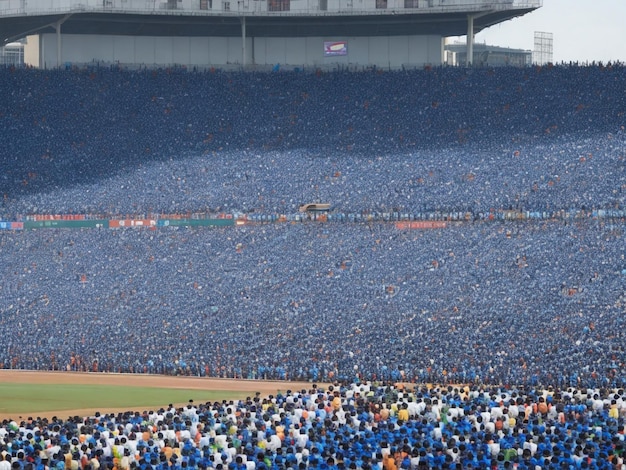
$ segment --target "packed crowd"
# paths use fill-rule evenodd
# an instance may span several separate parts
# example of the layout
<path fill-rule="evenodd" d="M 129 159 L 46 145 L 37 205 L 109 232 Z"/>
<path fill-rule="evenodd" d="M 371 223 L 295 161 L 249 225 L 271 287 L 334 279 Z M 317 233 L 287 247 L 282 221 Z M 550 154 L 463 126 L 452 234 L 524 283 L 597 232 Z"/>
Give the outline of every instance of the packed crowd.
<path fill-rule="evenodd" d="M 275 224 L 204 230 L 49 230 L 0 233 L 0 327 L 0 364 L 7 368 L 89 370 L 311 380 L 366 379 L 571 386 L 622 387 L 626 379 L 624 324 L 626 268 L 623 219 L 505 222 L 472 221 L 433 231 L 402 231 L 389 224 Z M 338 212 L 459 210 L 482 211 L 498 210 L 623 209 L 626 190 L 625 69 L 615 66 L 482 69 L 436 69 L 394 73 L 271 74 L 93 69 L 76 71 L 0 70 L 2 218 L 41 213 L 144 214 L 211 210 L 249 214 L 294 213 L 302 202 L 329 202 Z"/>
<path fill-rule="evenodd" d="M 1 137 L 0 217 L 39 213 L 101 213 L 106 214 L 169 213 L 208 210 L 290 214 L 303 202 L 330 202 L 338 212 L 453 210 L 485 211 L 494 208 L 540 210 L 623 207 L 626 190 L 624 172 L 626 77 L 624 65 L 579 67 L 472 69 L 447 68 L 408 72 L 307 74 L 301 73 L 260 74 L 92 69 L 83 71 L 0 70 Z"/>
<path fill-rule="evenodd" d="M 623 227 L 585 222 L 573 225 L 550 222 L 528 223 L 474 223 L 427 231 L 400 231 L 390 224 L 344 224 L 340 230 L 323 224 L 279 224 L 221 229 L 99 230 L 48 230 L 4 233 L 0 239 L 3 272 L 0 356 L 3 367 L 35 369 L 67 369 L 315 380 L 366 378 L 431 381 L 621 386 L 625 380 L 624 347 L 625 272 Z"/>
<path fill-rule="evenodd" d="M 400 386 L 360 383 L 342 386 L 317 387 L 262 397 L 258 395 L 242 400 L 197 404 L 192 401 L 180 409 L 172 406 L 155 410 L 105 414 L 63 419 L 30 418 L 19 421 L 4 421 L 0 431 L 0 464 L 6 469 L 27 470 L 44 469 L 91 470 L 106 469 L 177 470 L 188 469 L 243 470 L 321 469 L 325 470 L 504 469 L 534 470 L 557 469 L 623 469 L 626 407 L 623 390 L 581 389 L 515 389 L 471 387 L 417 387 L 410 389 Z"/>

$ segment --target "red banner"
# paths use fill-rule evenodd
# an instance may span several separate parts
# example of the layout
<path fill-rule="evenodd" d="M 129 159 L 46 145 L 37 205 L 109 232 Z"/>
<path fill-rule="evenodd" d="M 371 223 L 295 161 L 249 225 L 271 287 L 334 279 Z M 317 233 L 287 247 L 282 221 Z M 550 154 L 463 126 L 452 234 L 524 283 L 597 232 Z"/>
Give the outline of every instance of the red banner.
<path fill-rule="evenodd" d="M 405 221 L 401 222 L 398 222 L 395 224 L 396 228 L 404 230 L 409 229 L 438 229 L 446 227 L 446 222 L 442 221 Z"/>

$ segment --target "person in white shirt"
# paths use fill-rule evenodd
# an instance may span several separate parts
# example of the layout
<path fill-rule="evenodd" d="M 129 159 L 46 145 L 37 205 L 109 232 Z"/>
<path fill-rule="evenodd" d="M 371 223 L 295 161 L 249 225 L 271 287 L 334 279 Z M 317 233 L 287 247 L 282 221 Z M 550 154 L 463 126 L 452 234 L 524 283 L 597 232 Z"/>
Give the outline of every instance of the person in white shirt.
<path fill-rule="evenodd" d="M 245 458 L 244 462 L 246 466 L 246 470 L 255 470 L 256 468 L 256 464 L 254 460 L 249 459 Z"/>
<path fill-rule="evenodd" d="M 269 437 L 268 441 L 267 448 L 273 452 L 277 450 L 276 449 L 280 448 L 282 444 L 280 439 L 278 435 L 274 433 Z"/>
<path fill-rule="evenodd" d="M 0 470 L 11 470 L 11 455 L 5 451 L 3 451 L 0 455 Z"/>
<path fill-rule="evenodd" d="M 184 426 L 184 427 L 180 429 L 179 436 L 180 441 L 183 442 L 187 440 L 191 440 L 192 436 L 191 437 L 191 432 L 188 426 Z"/>
<path fill-rule="evenodd" d="M 300 428 L 298 433 L 296 436 L 296 446 L 302 448 L 302 449 L 306 448 L 309 441 L 309 436 L 304 428 Z"/>

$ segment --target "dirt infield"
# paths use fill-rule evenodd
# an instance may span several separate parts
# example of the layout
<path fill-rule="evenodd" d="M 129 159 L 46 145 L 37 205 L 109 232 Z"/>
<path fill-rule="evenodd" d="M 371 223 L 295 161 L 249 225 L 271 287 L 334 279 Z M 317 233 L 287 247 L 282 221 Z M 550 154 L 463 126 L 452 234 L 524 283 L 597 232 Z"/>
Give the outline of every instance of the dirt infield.
<path fill-rule="evenodd" d="M 59 384 L 120 385 L 129 386 L 200 390 L 259 392 L 264 396 L 288 389 L 297 390 L 310 388 L 312 384 L 304 382 L 289 382 L 209 378 L 191 377 L 179 377 L 138 374 L 73 373 L 69 372 L 45 372 L 6 370 L 0 370 L 0 382 L 5 383 L 44 384 Z M 58 417 L 83 416 L 93 412 L 93 409 L 77 409 L 73 410 L 51 410 L 44 412 L 39 411 L 34 413 L 36 416 L 45 417 L 60 416 Z M 110 409 L 104 408 L 97 411 L 106 412 L 129 411 L 126 409 Z M 0 419 L 15 418 L 17 416 L 4 416 L 0 413 Z M 19 413 L 24 417 L 31 416 L 27 413 Z M 150 408 L 139 408 L 139 411 Z"/>

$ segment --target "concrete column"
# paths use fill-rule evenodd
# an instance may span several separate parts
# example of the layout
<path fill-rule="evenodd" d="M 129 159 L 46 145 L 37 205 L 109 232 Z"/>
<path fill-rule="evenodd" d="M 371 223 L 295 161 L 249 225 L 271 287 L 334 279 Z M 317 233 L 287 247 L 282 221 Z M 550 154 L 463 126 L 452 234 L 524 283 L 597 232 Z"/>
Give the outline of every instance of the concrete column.
<path fill-rule="evenodd" d="M 57 48 L 57 68 L 61 68 L 61 60 L 62 56 L 61 51 L 62 46 L 61 35 L 61 29 L 62 21 L 60 21 L 55 24 Z"/>
<path fill-rule="evenodd" d="M 246 63 L 246 18 L 244 15 L 241 19 L 242 44 L 242 64 L 245 69 Z"/>
<path fill-rule="evenodd" d="M 72 14 L 69 14 L 64 17 L 52 25 L 55 29 L 56 33 L 57 47 L 57 67 L 59 68 L 61 67 L 62 51 L 62 47 L 61 28 L 62 24 L 70 18 Z"/>
<path fill-rule="evenodd" d="M 466 66 L 468 67 L 472 65 L 473 61 L 474 39 L 474 15 L 468 13 L 468 20 L 467 39 L 466 43 L 467 45 L 467 49 Z"/>

